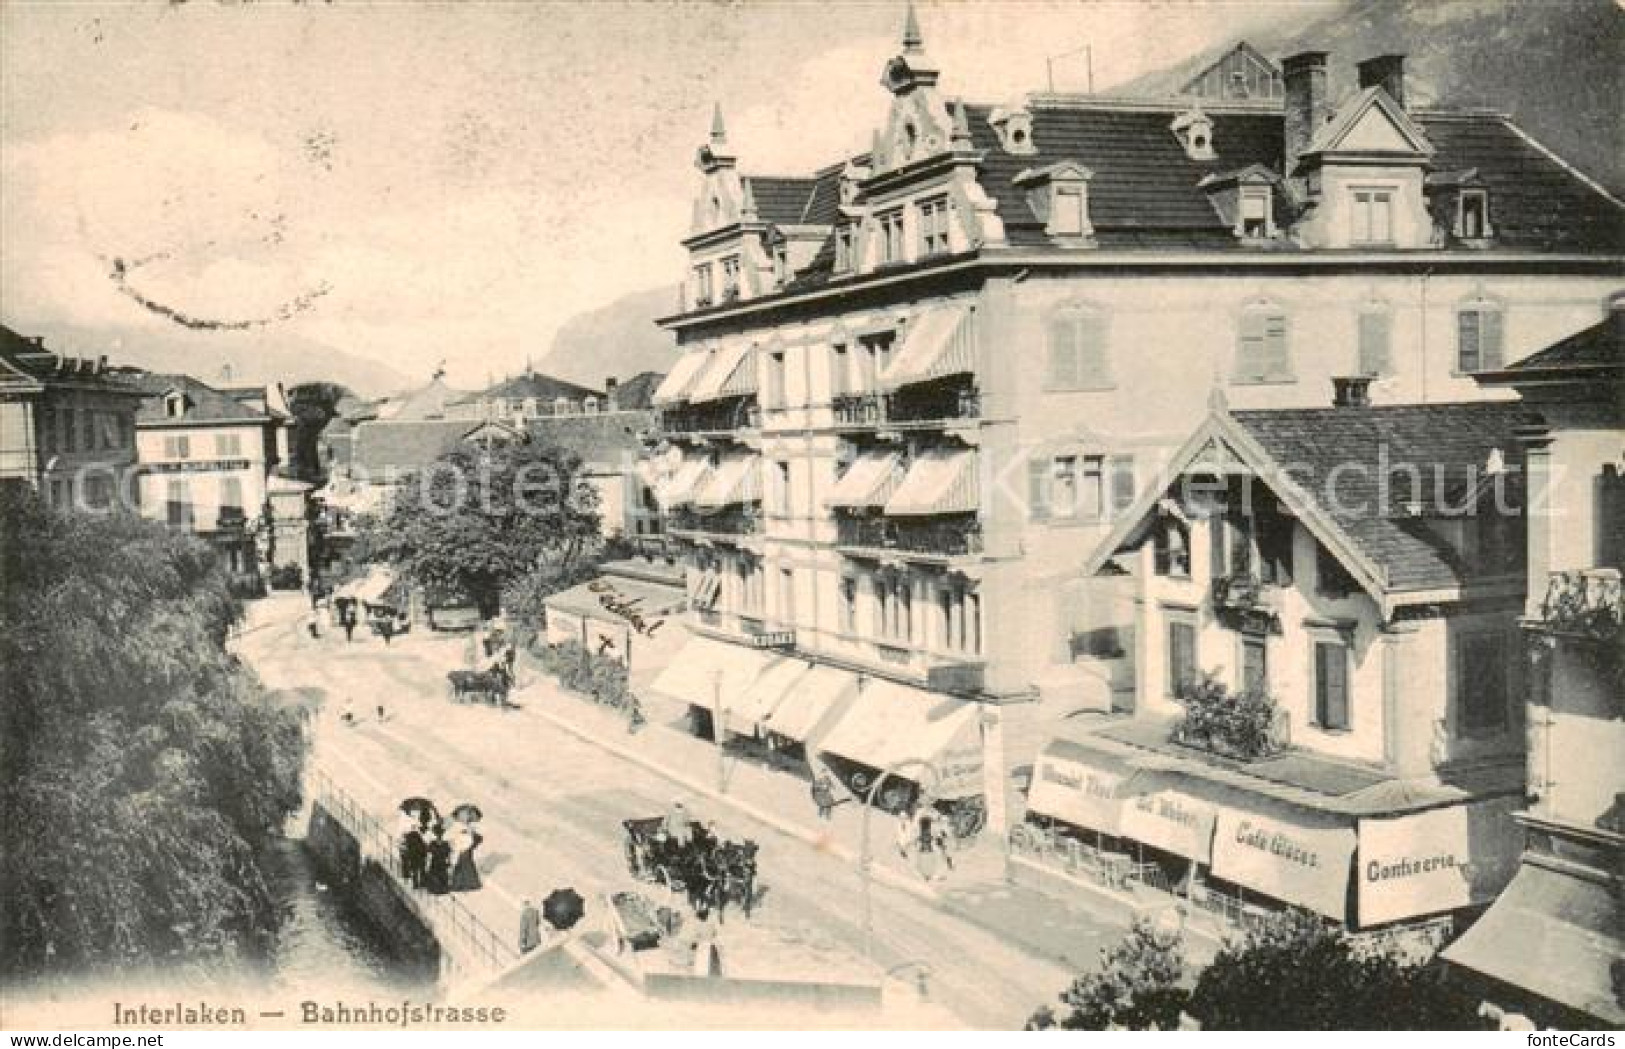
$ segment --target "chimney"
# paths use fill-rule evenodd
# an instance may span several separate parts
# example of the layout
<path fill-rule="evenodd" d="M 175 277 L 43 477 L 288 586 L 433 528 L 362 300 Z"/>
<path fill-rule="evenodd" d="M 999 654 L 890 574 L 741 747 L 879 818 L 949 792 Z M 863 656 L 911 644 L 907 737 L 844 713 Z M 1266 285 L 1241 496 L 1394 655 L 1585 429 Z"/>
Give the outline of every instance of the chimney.
<path fill-rule="evenodd" d="M 1283 60 L 1285 177 L 1293 177 L 1299 159 L 1327 114 L 1327 52 L 1307 51 L 1289 56 Z"/>
<path fill-rule="evenodd" d="M 1406 104 L 1404 73 L 1405 56 L 1401 54 L 1387 54 L 1371 58 L 1357 64 L 1358 79 L 1360 88 L 1380 87 L 1403 108 Z"/>
<path fill-rule="evenodd" d="M 1364 408 L 1370 406 L 1369 388 L 1373 379 L 1370 376 L 1333 377 L 1334 393 L 1333 406 L 1337 408 Z"/>

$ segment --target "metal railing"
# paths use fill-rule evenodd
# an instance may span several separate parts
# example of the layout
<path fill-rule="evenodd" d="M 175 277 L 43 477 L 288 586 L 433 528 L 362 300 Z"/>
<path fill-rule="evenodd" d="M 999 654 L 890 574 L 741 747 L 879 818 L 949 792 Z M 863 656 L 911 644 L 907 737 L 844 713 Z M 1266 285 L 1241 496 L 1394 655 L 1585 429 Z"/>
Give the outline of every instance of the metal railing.
<path fill-rule="evenodd" d="M 678 511 L 667 517 L 666 528 L 673 533 L 693 533 L 698 535 L 749 536 L 762 534 L 763 520 L 760 514 L 754 512 L 728 511 L 711 514 L 705 514 L 689 511 Z"/>
<path fill-rule="evenodd" d="M 657 418 L 657 431 L 669 435 L 726 433 L 741 430 L 754 430 L 760 428 L 760 409 L 753 395 L 737 401 L 669 408 L 660 412 Z"/>
<path fill-rule="evenodd" d="M 441 951 L 444 968 L 461 977 L 477 976 L 481 971 L 500 970 L 517 961 L 520 956 L 510 937 L 501 937 L 455 896 L 433 894 L 413 887 L 400 875 L 398 842 L 393 832 L 320 769 L 310 770 L 314 798 L 358 843 L 362 858 L 372 860 L 394 880 L 425 926 L 440 936 L 448 936 L 462 948 Z M 476 969 L 466 963 L 471 959 L 480 966 Z"/>
<path fill-rule="evenodd" d="M 981 415 L 981 398 L 979 389 L 963 388 L 922 394 L 855 393 L 838 395 L 832 398 L 831 406 L 836 425 L 848 427 L 916 426 L 926 427 L 979 419 Z"/>
<path fill-rule="evenodd" d="M 984 552 L 980 525 L 973 520 L 933 521 L 921 523 L 883 517 L 870 518 L 839 516 L 837 520 L 837 545 L 861 549 L 872 549 L 939 557 L 974 556 Z"/>

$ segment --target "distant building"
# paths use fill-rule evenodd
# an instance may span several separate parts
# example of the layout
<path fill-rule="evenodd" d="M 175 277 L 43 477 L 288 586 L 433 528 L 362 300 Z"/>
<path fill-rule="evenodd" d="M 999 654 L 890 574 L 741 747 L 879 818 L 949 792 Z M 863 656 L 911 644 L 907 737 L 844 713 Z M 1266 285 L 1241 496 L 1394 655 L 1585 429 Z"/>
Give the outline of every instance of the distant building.
<path fill-rule="evenodd" d="M 1527 805 L 1515 816 L 1523 831 L 1523 861 L 1511 884 L 1483 918 L 1445 952 L 1446 959 L 1482 978 L 1485 997 L 1548 1026 L 1580 1029 L 1625 1026 L 1625 788 L 1625 601 L 1620 588 L 1625 552 L 1625 314 L 1618 303 L 1608 319 L 1507 367 L 1477 377 L 1486 386 L 1516 389 L 1537 417 L 1523 432 L 1529 475 L 1526 630 Z"/>
<path fill-rule="evenodd" d="M 0 326 L 0 482 L 33 486 L 51 507 L 104 511 L 119 506 L 134 508 L 140 493 L 135 480 L 136 446 L 135 417 L 143 395 L 108 370 L 105 358 L 90 360 L 64 356 L 47 350 L 40 338 L 26 336 Z"/>
<path fill-rule="evenodd" d="M 146 516 L 208 539 L 220 549 L 232 572 L 246 575 L 258 571 L 257 543 L 270 537 L 259 530 L 267 509 L 268 482 L 285 455 L 289 417 L 279 402 L 281 392 L 258 389 L 221 391 L 187 375 L 127 371 L 126 382 L 147 395 L 136 418 L 138 460 L 141 464 L 142 510 Z M 278 564 L 306 562 L 302 544 L 282 543 L 275 552 Z"/>
<path fill-rule="evenodd" d="M 607 394 L 535 372 L 528 370 L 521 375 L 503 380 L 482 391 L 466 395 L 448 403 L 447 413 L 458 418 L 485 420 L 522 424 L 528 420 L 550 416 L 597 413 L 609 409 Z"/>
<path fill-rule="evenodd" d="M 1278 102 L 1284 96 L 1284 84 L 1280 68 L 1246 42 L 1242 41 L 1192 77 L 1179 90 L 1177 94 L 1228 101 L 1255 99 Z"/>

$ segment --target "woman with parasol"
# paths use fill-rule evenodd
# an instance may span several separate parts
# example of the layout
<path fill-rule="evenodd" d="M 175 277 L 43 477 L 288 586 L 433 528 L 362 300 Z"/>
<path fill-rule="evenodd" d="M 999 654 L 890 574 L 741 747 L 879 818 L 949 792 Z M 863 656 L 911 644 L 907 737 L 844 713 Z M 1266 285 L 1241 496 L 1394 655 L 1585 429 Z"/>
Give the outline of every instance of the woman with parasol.
<path fill-rule="evenodd" d="M 474 852 L 484 839 L 474 827 L 482 815 L 477 806 L 465 802 L 452 811 L 453 823 L 446 836 L 451 849 L 450 889 L 454 892 L 478 891 L 482 884 L 475 861 Z"/>
<path fill-rule="evenodd" d="M 450 891 L 450 877 L 452 846 L 446 840 L 444 826 L 438 819 L 432 826 L 427 847 L 427 865 L 422 881 L 423 887 L 432 894 L 443 895 Z"/>
<path fill-rule="evenodd" d="M 421 887 L 428 858 L 426 830 L 433 818 L 434 808 L 431 802 L 421 797 L 411 797 L 402 801 L 399 807 L 400 815 L 397 829 L 399 854 L 402 877 L 414 888 Z"/>

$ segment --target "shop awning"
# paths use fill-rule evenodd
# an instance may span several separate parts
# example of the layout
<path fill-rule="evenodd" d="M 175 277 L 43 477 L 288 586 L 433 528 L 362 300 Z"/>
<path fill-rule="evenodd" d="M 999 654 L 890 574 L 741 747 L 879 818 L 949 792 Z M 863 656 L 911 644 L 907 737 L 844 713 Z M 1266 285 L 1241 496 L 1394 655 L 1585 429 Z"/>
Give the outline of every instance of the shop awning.
<path fill-rule="evenodd" d="M 837 714 L 845 701 L 856 695 L 859 681 L 854 674 L 824 666 L 815 666 L 798 680 L 781 701 L 764 719 L 764 727 L 774 733 L 799 742 L 815 741 L 820 730 L 829 727 L 822 724 L 831 714 Z"/>
<path fill-rule="evenodd" d="M 905 476 L 885 505 L 884 512 L 891 516 L 912 516 L 972 512 L 978 508 L 975 453 L 967 449 L 932 449 L 923 453 L 914 460 Z"/>
<path fill-rule="evenodd" d="M 774 658 L 756 650 L 706 637 L 693 637 L 651 684 L 652 690 L 681 702 L 711 709 L 719 698 L 724 708 L 732 705 L 738 698 L 766 669 Z"/>
<path fill-rule="evenodd" d="M 728 731 L 743 735 L 753 735 L 801 678 L 810 670 L 810 665 L 804 661 L 790 658 L 781 658 L 771 663 L 735 700 L 724 705 L 724 724 Z"/>
<path fill-rule="evenodd" d="M 757 390 L 755 359 L 749 343 L 743 340 L 736 340 L 725 345 L 715 353 L 710 363 L 692 382 L 686 398 L 691 403 L 707 402 L 727 397 L 754 394 Z"/>
<path fill-rule="evenodd" d="M 1448 961 L 1595 1017 L 1611 1026 L 1625 1024 L 1625 1013 L 1614 995 L 1611 968 L 1625 949 L 1621 936 L 1619 904 L 1607 884 L 1540 865 L 1538 857 L 1528 857 L 1507 889 L 1470 929 L 1442 952 Z"/>
<path fill-rule="evenodd" d="M 757 502 L 761 500 L 760 456 L 746 453 L 725 456 L 698 487 L 692 500 L 698 508 L 719 509 L 729 506 Z"/>
<path fill-rule="evenodd" d="M 955 305 L 927 307 L 912 318 L 904 328 L 901 345 L 894 350 L 889 363 L 879 378 L 879 384 L 884 390 L 975 371 L 975 345 L 972 313 L 967 307 Z"/>
<path fill-rule="evenodd" d="M 981 749 L 975 705 L 947 696 L 879 679 L 870 679 L 850 708 L 819 745 L 820 750 L 882 770 L 911 760 L 929 762 L 937 776 L 935 788 L 940 798 L 964 797 L 981 792 Z M 899 775 L 931 787 L 931 775 L 916 767 L 899 769 Z"/>
<path fill-rule="evenodd" d="M 901 482 L 900 453 L 865 452 L 849 465 L 846 471 L 835 484 L 825 502 L 830 508 L 877 509 L 885 505 Z"/>
<path fill-rule="evenodd" d="M 656 496 L 663 508 L 670 509 L 691 504 L 712 469 L 708 457 L 701 455 L 686 456 L 668 478 L 656 491 Z"/>
<path fill-rule="evenodd" d="M 554 594 L 543 600 L 548 612 L 559 611 L 609 622 L 627 624 L 640 619 L 646 628 L 656 620 L 680 610 L 686 600 L 685 592 L 679 587 L 619 577 L 602 577 Z"/>
<path fill-rule="evenodd" d="M 1027 804 L 1028 812 L 1108 835 L 1118 835 L 1125 797 L 1135 770 L 1106 755 L 1091 752 L 1064 740 L 1053 740 L 1045 747 L 1034 766 Z"/>
<path fill-rule="evenodd" d="M 375 566 L 366 576 L 355 585 L 351 595 L 363 603 L 369 605 L 382 603 L 382 599 L 392 584 L 394 577 L 393 573 L 387 569 Z"/>
<path fill-rule="evenodd" d="M 1282 901 L 1302 906 L 1344 924 L 1348 922 L 1348 892 L 1356 835 L 1346 821 L 1284 806 L 1264 810 L 1223 806 L 1217 810 L 1212 855 L 1212 871 L 1216 876 Z"/>
<path fill-rule="evenodd" d="M 1363 928 L 1416 917 L 1442 913 L 1488 902 L 1503 890 L 1516 872 L 1524 834 L 1511 815 L 1524 804 L 1521 793 L 1386 818 L 1369 818 L 1359 820 L 1359 857 L 1356 869 L 1358 924 Z"/>
<path fill-rule="evenodd" d="M 680 357 L 652 395 L 652 402 L 657 406 L 678 403 L 687 399 L 687 394 L 711 358 L 711 350 L 692 350 Z"/>

